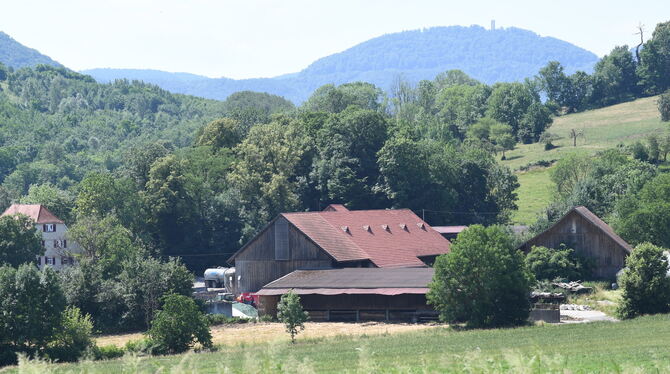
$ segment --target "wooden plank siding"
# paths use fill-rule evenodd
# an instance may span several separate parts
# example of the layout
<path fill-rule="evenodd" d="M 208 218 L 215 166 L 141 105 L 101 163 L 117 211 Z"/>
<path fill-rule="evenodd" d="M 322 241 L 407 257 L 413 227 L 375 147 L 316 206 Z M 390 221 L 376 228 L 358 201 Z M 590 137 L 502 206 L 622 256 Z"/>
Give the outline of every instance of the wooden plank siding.
<path fill-rule="evenodd" d="M 593 277 L 604 279 L 613 279 L 618 271 L 624 267 L 626 257 L 628 252 L 597 226 L 577 213 L 573 211 L 551 228 L 524 244 L 522 248 L 525 252 L 529 252 L 533 246 L 542 246 L 550 248 L 559 248 L 561 244 L 574 249 L 577 254 L 590 258 L 594 261 Z"/>
<path fill-rule="evenodd" d="M 238 288 L 239 292 L 256 292 L 266 284 L 279 278 L 295 270 L 301 269 L 330 268 L 334 265 L 332 258 L 306 237 L 294 226 L 284 218 L 280 216 L 249 244 L 235 259 L 235 266 L 238 277 L 239 275 Z M 275 246 L 275 229 L 279 220 L 279 227 L 288 224 L 288 254 L 287 259 L 276 259 Z M 280 253 L 282 257 L 286 258 L 284 253 Z"/>

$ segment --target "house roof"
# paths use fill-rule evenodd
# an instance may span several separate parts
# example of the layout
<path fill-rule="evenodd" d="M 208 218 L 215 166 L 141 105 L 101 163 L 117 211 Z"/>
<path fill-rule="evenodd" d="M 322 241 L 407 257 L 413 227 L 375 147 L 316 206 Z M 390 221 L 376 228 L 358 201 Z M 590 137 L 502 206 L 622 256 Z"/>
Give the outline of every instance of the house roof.
<path fill-rule="evenodd" d="M 610 226 L 584 206 L 576 206 L 567 213 L 553 225 L 546 230 L 527 241 L 523 246 L 539 237 L 550 230 L 557 225 L 572 213 L 574 212 L 578 214 L 598 228 L 605 234 L 629 253 L 634 249 L 631 246 L 617 234 L 614 231 Z"/>
<path fill-rule="evenodd" d="M 348 210 L 344 205 L 340 204 L 331 204 L 322 210 L 325 211 L 348 211 Z"/>
<path fill-rule="evenodd" d="M 376 294 L 393 295 L 409 293 L 414 294 L 425 294 L 432 279 L 434 271 L 432 268 L 345 268 L 341 269 L 297 270 L 264 286 L 257 294 L 262 295 L 279 295 L 292 290 L 299 294 L 320 294 L 325 295 L 348 294 Z"/>
<path fill-rule="evenodd" d="M 426 266 L 419 257 L 438 255 L 449 252 L 450 243 L 409 209 L 389 210 L 365 210 L 351 211 L 343 210 L 314 212 L 284 213 L 277 218 L 283 217 L 335 260 L 341 262 L 368 260 L 378 267 L 415 267 Z M 254 237 L 229 259 L 232 260 L 257 238 Z"/>
<path fill-rule="evenodd" d="M 467 226 L 433 226 L 434 230 L 441 234 L 457 234 L 467 229 Z"/>
<path fill-rule="evenodd" d="M 22 214 L 29 217 L 38 224 L 50 223 L 63 224 L 63 222 L 59 219 L 44 206 L 39 204 L 13 204 L 8 208 L 6 209 L 2 216 L 18 214 Z"/>
<path fill-rule="evenodd" d="M 285 213 L 281 215 L 285 218 L 337 261 L 369 260 L 379 267 L 425 266 L 419 257 L 443 254 L 449 251 L 450 243 L 409 209 L 392 210 L 329 211 L 301 213 Z"/>

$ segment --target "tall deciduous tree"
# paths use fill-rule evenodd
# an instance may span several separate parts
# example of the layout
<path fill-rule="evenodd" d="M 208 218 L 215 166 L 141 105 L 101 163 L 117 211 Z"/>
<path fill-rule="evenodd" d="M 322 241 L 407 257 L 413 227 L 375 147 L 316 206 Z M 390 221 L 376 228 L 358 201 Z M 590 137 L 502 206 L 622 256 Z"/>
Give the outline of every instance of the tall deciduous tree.
<path fill-rule="evenodd" d="M 651 38 L 645 43 L 640 54 L 641 62 L 638 71 L 642 84 L 647 94 L 658 94 L 670 89 L 670 21 L 657 24 Z"/>
<path fill-rule="evenodd" d="M 441 320 L 452 322 L 464 322 L 473 327 L 488 327 L 518 325 L 525 323 L 529 314 L 530 306 L 528 297 L 534 278 L 526 268 L 523 254 L 516 248 L 511 237 L 499 226 L 484 227 L 479 225 L 473 225 L 459 235 L 448 254 L 439 256 L 434 264 L 435 272 L 427 297 L 429 302 L 439 311 Z"/>
<path fill-rule="evenodd" d="M 663 248 L 644 242 L 636 247 L 626 260 L 626 266 L 620 278 L 619 283 L 623 292 L 617 311 L 618 316 L 627 319 L 646 314 L 668 313 L 670 309 L 670 279 L 667 275 L 669 270 L 668 260 L 663 252 Z"/>
<path fill-rule="evenodd" d="M 33 264 L 36 260 L 36 256 L 40 255 L 42 251 L 41 240 L 41 235 L 37 232 L 34 220 L 24 215 L 19 214 L 15 215 L 0 217 L 0 265 L 5 264 L 16 267 L 24 263 L 28 263 Z"/>

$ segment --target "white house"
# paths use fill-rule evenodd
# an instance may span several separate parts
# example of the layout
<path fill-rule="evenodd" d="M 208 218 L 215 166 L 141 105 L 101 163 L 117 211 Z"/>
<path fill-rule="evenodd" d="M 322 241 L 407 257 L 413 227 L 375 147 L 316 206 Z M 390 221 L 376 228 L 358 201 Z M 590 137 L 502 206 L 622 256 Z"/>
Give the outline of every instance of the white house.
<path fill-rule="evenodd" d="M 36 224 L 36 229 L 41 233 L 42 239 L 43 254 L 37 257 L 37 264 L 40 269 L 49 266 L 57 270 L 75 263 L 73 255 L 81 253 L 80 247 L 74 242 L 67 239 L 67 227 L 64 222 L 57 217 L 42 205 L 36 204 L 12 204 L 1 216 L 20 214 L 27 216 L 33 220 Z"/>

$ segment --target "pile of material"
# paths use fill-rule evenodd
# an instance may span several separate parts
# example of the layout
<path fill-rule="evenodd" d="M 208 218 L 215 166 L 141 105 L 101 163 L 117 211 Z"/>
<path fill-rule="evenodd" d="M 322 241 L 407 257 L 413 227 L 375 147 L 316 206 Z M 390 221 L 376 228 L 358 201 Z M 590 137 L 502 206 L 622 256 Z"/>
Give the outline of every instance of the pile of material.
<path fill-rule="evenodd" d="M 535 292 L 535 291 L 531 293 L 531 301 L 534 303 L 540 302 L 547 303 L 560 303 L 565 300 L 565 296 L 563 293 L 541 292 Z"/>
<path fill-rule="evenodd" d="M 560 307 L 561 310 L 583 311 L 590 311 L 593 309 L 587 305 L 571 304 L 562 304 Z"/>
<path fill-rule="evenodd" d="M 561 288 L 572 293 L 579 294 L 591 293 L 594 289 L 591 287 L 586 287 L 581 284 L 581 281 L 573 281 L 568 283 L 562 282 L 556 282 L 552 283 L 553 286 Z"/>

